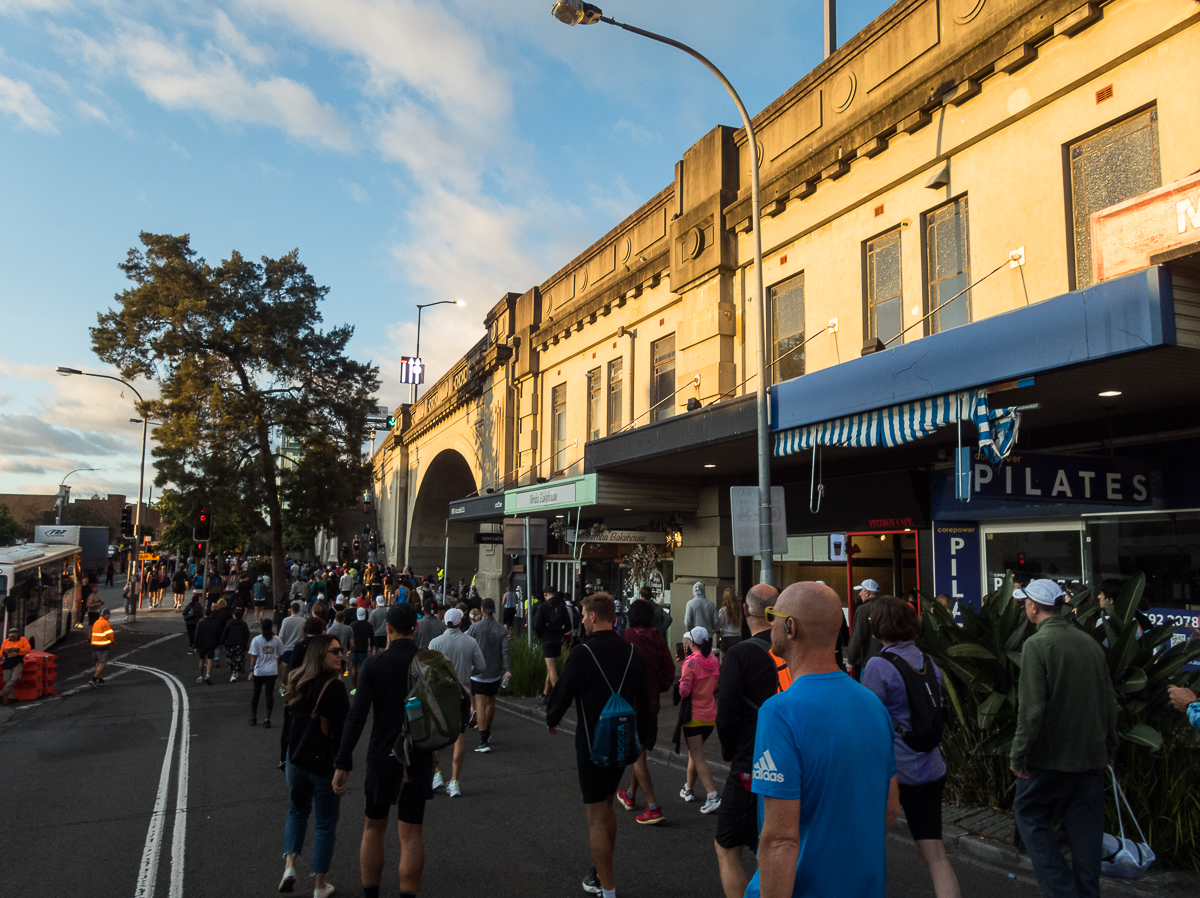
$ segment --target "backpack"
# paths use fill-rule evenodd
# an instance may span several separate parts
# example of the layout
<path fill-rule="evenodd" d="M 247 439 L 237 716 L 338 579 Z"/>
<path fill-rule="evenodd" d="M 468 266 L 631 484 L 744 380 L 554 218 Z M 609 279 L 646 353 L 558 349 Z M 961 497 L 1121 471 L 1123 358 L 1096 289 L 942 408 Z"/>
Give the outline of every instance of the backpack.
<path fill-rule="evenodd" d="M 613 629 L 618 635 L 623 636 L 628 626 L 628 620 L 626 612 L 617 611 L 614 616 L 614 620 Z"/>
<path fill-rule="evenodd" d="M 600 768 L 621 768 L 632 764 L 641 756 L 642 748 L 637 732 L 636 712 L 620 693 L 635 650 L 631 644 L 629 658 L 619 687 L 613 690 L 591 647 L 586 644 L 582 646 L 589 651 L 611 693 L 598 719 L 595 734 L 589 738 L 591 763 Z M 581 714 L 585 730 L 587 736 L 587 718 Z"/>
<path fill-rule="evenodd" d="M 911 728 L 908 733 L 896 728 L 905 744 L 915 751 L 921 753 L 929 752 L 939 746 L 943 730 L 943 721 L 941 705 L 941 691 L 933 664 L 923 655 L 925 661 L 922 671 L 918 671 L 896 653 L 885 648 L 878 656 L 890 662 L 899 672 L 904 682 L 911 720 Z"/>
<path fill-rule="evenodd" d="M 557 639 L 567 635 L 571 632 L 571 616 L 564 601 L 553 600 L 543 604 L 539 622 L 541 627 L 537 631 L 540 638 L 547 640 Z"/>
<path fill-rule="evenodd" d="M 573 642 L 579 641 L 584 635 L 581 612 L 574 604 L 567 602 L 564 605 L 565 615 L 568 621 L 567 629 L 564 634 L 569 636 Z M 623 625 L 618 635 L 624 630 Z"/>
<path fill-rule="evenodd" d="M 391 753 L 396 760 L 406 764 L 412 750 L 437 750 L 453 744 L 464 730 L 463 703 L 464 693 L 453 664 L 441 652 L 429 650 L 418 651 L 411 664 L 409 671 L 410 688 L 406 699 L 404 724 Z"/>

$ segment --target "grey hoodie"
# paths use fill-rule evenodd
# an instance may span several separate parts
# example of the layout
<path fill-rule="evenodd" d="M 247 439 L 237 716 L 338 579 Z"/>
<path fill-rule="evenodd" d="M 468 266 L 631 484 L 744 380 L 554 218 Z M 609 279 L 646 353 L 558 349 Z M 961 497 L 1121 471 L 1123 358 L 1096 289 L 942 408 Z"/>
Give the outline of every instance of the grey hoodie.
<path fill-rule="evenodd" d="M 711 635 L 718 631 L 718 611 L 715 605 L 706 598 L 704 582 L 696 582 L 693 587 L 693 597 L 688 603 L 685 610 L 684 622 L 685 630 L 689 631 L 696 626 L 703 626 Z"/>

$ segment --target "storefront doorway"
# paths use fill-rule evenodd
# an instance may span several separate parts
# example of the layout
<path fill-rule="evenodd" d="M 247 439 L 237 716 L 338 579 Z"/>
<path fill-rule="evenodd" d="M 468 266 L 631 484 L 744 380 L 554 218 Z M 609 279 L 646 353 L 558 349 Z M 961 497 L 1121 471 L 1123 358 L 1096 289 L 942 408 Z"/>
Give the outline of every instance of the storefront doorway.
<path fill-rule="evenodd" d="M 920 567 L 918 563 L 919 539 L 917 532 L 912 530 L 848 533 L 846 539 L 846 588 L 854 606 L 858 602 L 853 587 L 866 579 L 875 580 L 879 585 L 880 594 L 904 598 L 912 590 L 920 590 Z"/>

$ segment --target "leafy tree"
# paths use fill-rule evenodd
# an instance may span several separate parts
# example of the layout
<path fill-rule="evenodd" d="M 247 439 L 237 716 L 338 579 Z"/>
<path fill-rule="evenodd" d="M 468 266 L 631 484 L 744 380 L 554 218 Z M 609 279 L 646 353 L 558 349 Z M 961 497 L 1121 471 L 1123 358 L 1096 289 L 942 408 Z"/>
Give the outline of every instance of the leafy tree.
<path fill-rule="evenodd" d="M 99 359 L 118 366 L 124 378 L 149 378 L 159 385 L 160 397 L 138 404 L 139 412 L 164 423 L 155 429 L 157 485 L 173 484 L 194 502 L 200 495 L 215 514 L 237 514 L 269 531 L 275 601 L 285 599 L 284 530 L 277 447 L 279 432 L 311 433 L 320 429 L 347 467 L 361 462 L 361 435 L 378 386 L 377 368 L 348 358 L 345 348 L 354 330 L 346 325 L 322 331 L 319 304 L 329 289 L 315 284 L 295 250 L 277 259 L 247 260 L 235 251 L 218 266 L 210 266 L 191 249 L 189 237 L 141 233 L 142 249 L 132 248 L 121 267 L 134 286 L 117 295 L 118 307 L 98 315 L 98 326 L 91 329 L 93 348 Z M 340 504 L 354 500 L 350 492 Z"/>
<path fill-rule="evenodd" d="M 0 504 L 0 546 L 9 546 L 19 534 L 23 528 L 21 524 L 13 517 L 7 504 Z"/>

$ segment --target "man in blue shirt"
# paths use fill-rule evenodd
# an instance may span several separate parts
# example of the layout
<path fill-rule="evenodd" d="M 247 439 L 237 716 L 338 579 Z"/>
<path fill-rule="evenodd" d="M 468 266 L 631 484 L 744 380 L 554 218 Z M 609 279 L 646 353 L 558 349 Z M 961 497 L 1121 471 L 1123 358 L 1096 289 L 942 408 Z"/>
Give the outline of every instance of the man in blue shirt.
<path fill-rule="evenodd" d="M 768 699 L 759 711 L 751 789 L 760 797 L 759 867 L 746 892 L 746 898 L 835 898 L 884 898 L 886 864 L 885 839 L 900 810 L 890 715 L 877 697 L 842 671 L 835 660 L 835 645 L 843 619 L 840 598 L 824 584 L 805 582 L 790 585 L 765 613 L 771 624 L 772 649 L 788 664 L 794 681 L 790 688 Z"/>

